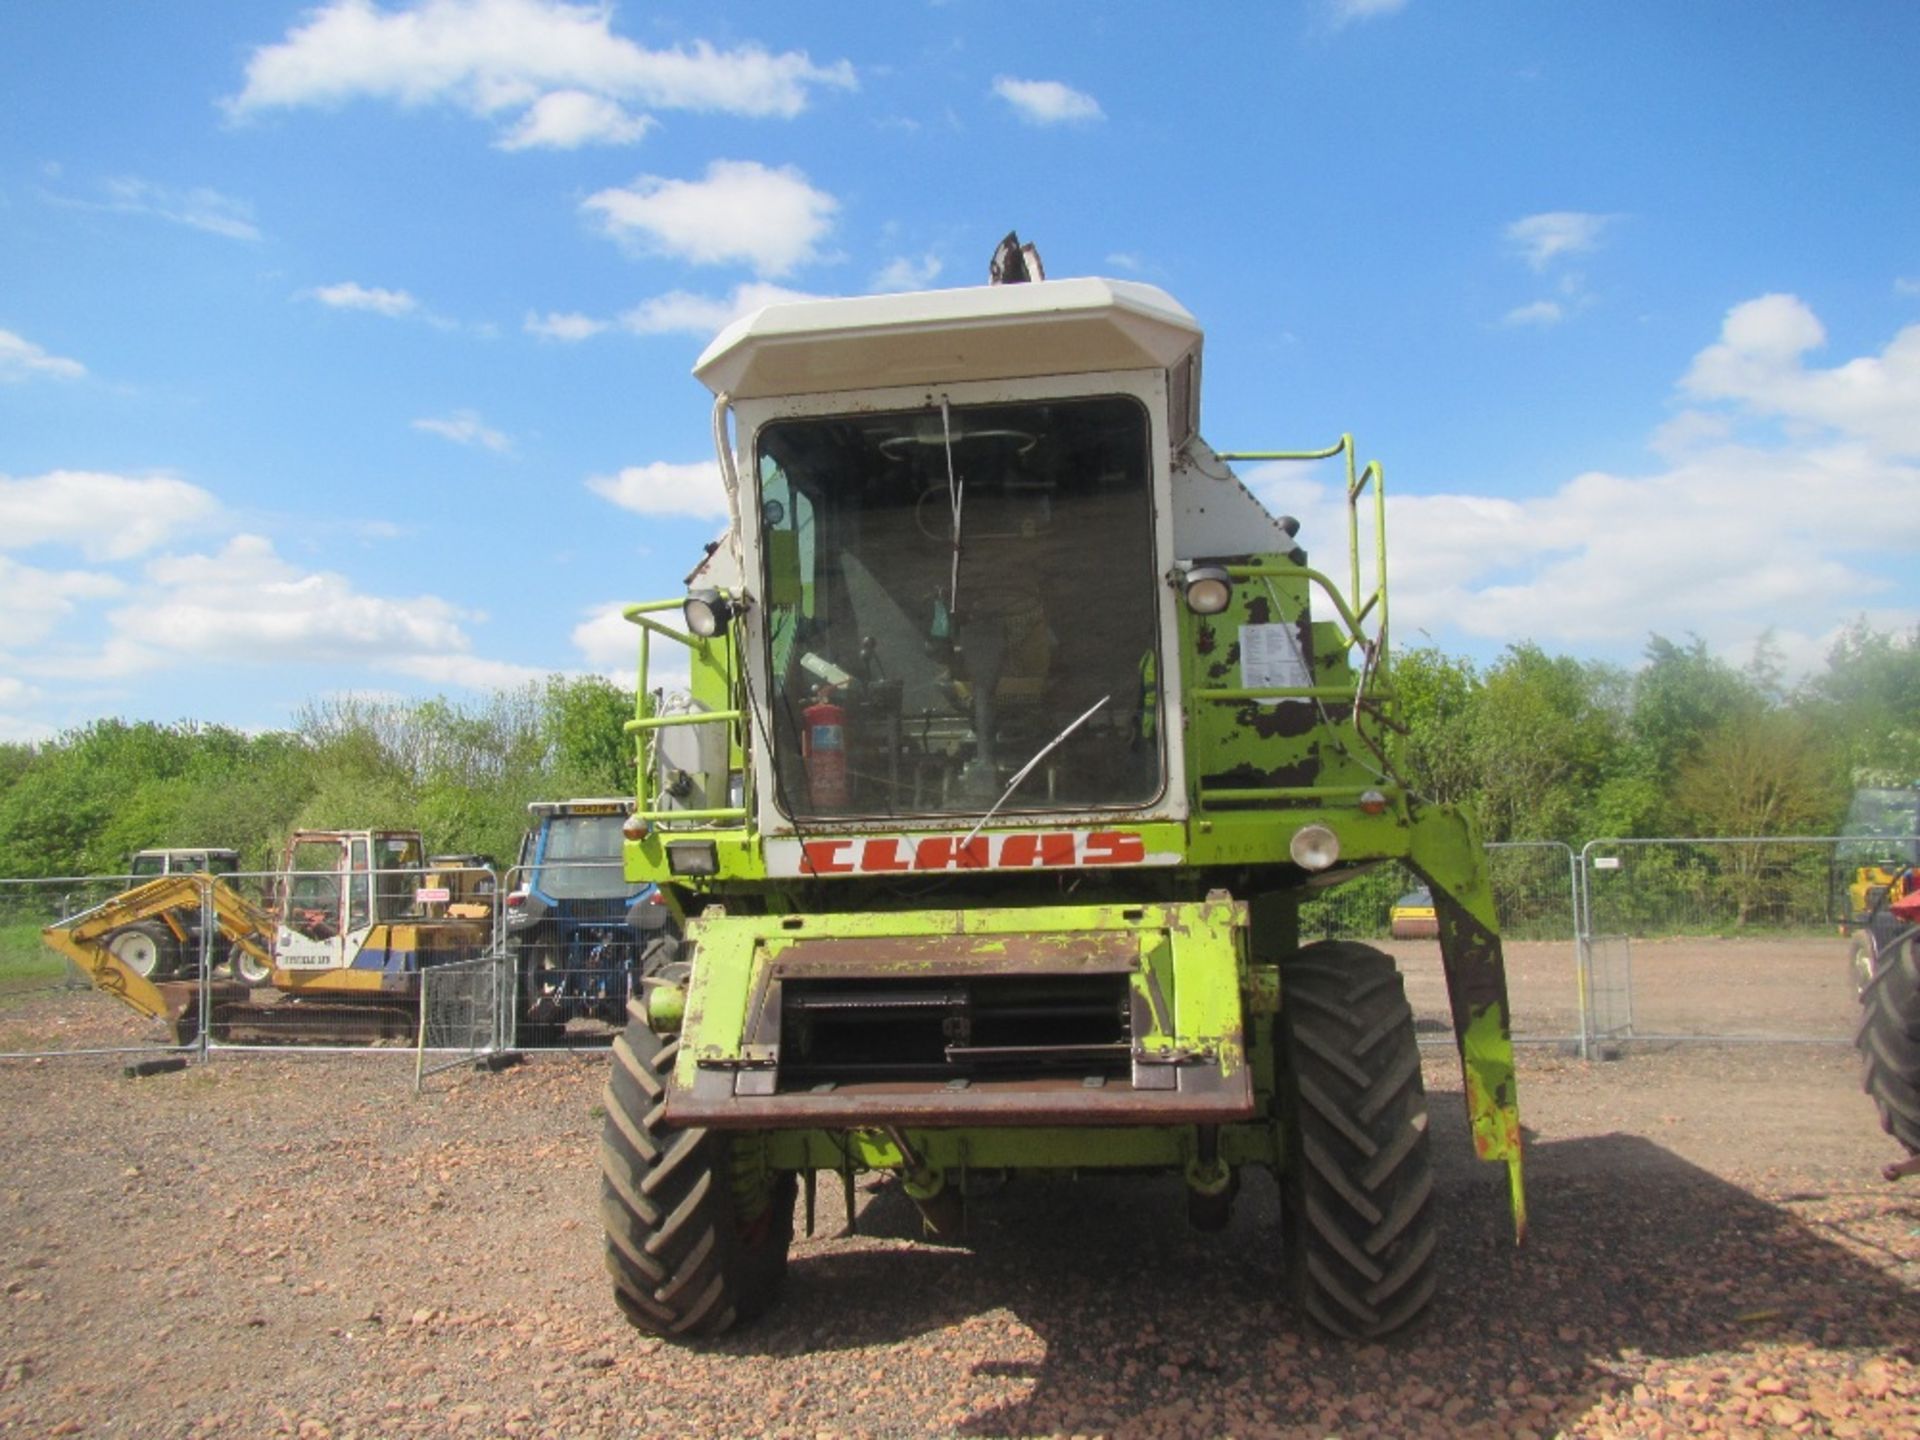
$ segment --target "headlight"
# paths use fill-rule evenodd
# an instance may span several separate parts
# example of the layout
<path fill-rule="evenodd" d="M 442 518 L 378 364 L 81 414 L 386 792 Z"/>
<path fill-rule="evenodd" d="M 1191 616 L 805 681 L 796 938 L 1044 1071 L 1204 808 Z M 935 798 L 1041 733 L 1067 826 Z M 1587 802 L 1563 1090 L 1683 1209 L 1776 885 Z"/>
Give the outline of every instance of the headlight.
<path fill-rule="evenodd" d="M 1340 849 L 1338 836 L 1331 828 L 1317 823 L 1303 826 L 1291 837 L 1289 849 L 1293 861 L 1304 869 L 1317 872 L 1329 868 L 1339 859 Z"/>
<path fill-rule="evenodd" d="M 713 842 L 673 842 L 666 846 L 669 869 L 672 874 L 686 876 L 711 876 L 717 873 L 717 848 Z"/>
<path fill-rule="evenodd" d="M 1184 593 L 1189 609 L 1197 614 L 1210 615 L 1224 611 L 1230 602 L 1232 591 L 1231 579 L 1226 568 L 1218 566 L 1202 566 L 1187 570 L 1184 581 Z"/>
<path fill-rule="evenodd" d="M 690 592 L 683 606 L 683 614 L 689 632 L 700 638 L 710 638 L 722 632 L 737 611 L 735 605 L 716 589 L 703 589 Z"/>

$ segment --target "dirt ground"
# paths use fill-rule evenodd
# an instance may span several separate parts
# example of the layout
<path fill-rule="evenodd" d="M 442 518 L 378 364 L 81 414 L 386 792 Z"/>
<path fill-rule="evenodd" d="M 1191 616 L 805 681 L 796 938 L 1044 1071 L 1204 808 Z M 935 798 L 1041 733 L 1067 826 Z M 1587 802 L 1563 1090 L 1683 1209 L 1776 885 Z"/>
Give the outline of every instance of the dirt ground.
<path fill-rule="evenodd" d="M 118 1060 L 74 1057 L 0 1064 L 6 1143 L 0 1179 L 0 1434 L 132 1436 L 1343 1436 L 1908 1435 L 1920 1426 L 1920 1179 L 1889 1185 L 1877 1173 L 1897 1152 L 1878 1128 L 1846 1044 L 1631 1045 L 1588 1064 L 1549 1044 L 1521 1052 L 1533 1228 L 1526 1248 L 1513 1248 L 1501 1171 L 1473 1160 L 1452 1058 L 1436 1045 L 1427 1065 L 1444 1227 L 1439 1298 L 1425 1322 L 1387 1345 L 1328 1342 L 1284 1306 L 1273 1184 L 1252 1176 L 1225 1235 L 1189 1233 L 1177 1184 L 1112 1178 L 1015 1185 L 975 1206 L 966 1247 L 921 1243 L 914 1211 L 894 1189 L 868 1177 L 858 1186 L 859 1234 L 845 1236 L 842 1195 L 822 1182 L 816 1237 L 797 1242 L 784 1302 L 757 1325 L 697 1350 L 660 1344 L 625 1327 L 601 1271 L 595 1166 L 605 1055 L 545 1056 L 497 1074 L 455 1070 L 412 1096 L 410 1056 L 232 1056 L 144 1080 L 122 1079 Z M 1782 949 L 1758 960 L 1706 944 L 1664 956 L 1662 969 L 1706 1011 L 1823 1023 L 1844 961 Z M 48 1000 L 0 1016 L 15 1038 L 61 1024 L 66 1044 L 108 1033 L 98 1012 Z M 1516 952 L 1516 1011 L 1524 1017 L 1530 959 Z M 1417 1001 L 1437 966 L 1408 954 Z"/>

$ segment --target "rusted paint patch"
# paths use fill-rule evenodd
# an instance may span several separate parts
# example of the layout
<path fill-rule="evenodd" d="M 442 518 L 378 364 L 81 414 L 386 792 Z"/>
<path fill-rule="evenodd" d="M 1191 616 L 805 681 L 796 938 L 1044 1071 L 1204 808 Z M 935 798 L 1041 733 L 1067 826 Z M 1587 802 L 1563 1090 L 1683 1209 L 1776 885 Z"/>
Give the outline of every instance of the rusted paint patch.
<path fill-rule="evenodd" d="M 1311 784 L 1318 774 L 1320 768 L 1313 760 L 1302 760 L 1265 770 L 1244 762 L 1229 770 L 1204 774 L 1200 780 L 1204 789 L 1244 789 L 1304 787 Z"/>
<path fill-rule="evenodd" d="M 1267 704 L 1248 703 L 1236 711 L 1236 721 L 1243 729 L 1251 731 L 1261 739 L 1296 738 L 1309 734 L 1320 728 L 1320 719 L 1315 706 L 1308 699 Z"/>
<path fill-rule="evenodd" d="M 1498 935 L 1470 913 L 1455 896 L 1430 875 L 1422 874 L 1432 892 L 1439 926 L 1443 962 L 1456 1035 L 1462 1045 L 1475 1018 L 1490 1010 L 1496 1012 L 1502 1035 L 1511 1032 L 1502 948 Z"/>

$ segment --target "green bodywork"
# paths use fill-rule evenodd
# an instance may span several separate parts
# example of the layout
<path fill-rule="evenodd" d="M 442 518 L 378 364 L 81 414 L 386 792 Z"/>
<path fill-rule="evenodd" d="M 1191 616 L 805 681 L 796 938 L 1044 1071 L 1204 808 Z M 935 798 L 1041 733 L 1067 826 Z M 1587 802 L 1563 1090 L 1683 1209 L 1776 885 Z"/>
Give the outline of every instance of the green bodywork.
<path fill-rule="evenodd" d="M 858 873 L 774 874 L 755 824 L 758 777 L 747 758 L 755 700 L 741 674 L 739 623 L 703 640 L 661 622 L 678 599 L 628 608 L 643 637 L 636 713 L 641 836 L 626 845 L 627 879 L 655 882 L 686 918 L 692 965 L 683 986 L 656 987 L 652 1023 L 684 1038 L 668 1105 L 683 1099 L 691 1122 L 759 1135 L 768 1164 L 791 1171 L 897 1169 L 922 1199 L 970 1167 L 1020 1169 L 1160 1168 L 1183 1171 L 1196 1191 L 1219 1190 L 1240 1164 L 1281 1165 L 1286 1146 L 1275 1112 L 1274 1017 L 1286 1003 L 1280 961 L 1299 946 L 1297 906 L 1327 885 L 1379 863 L 1400 862 L 1432 887 L 1475 1147 L 1482 1159 L 1507 1164 L 1516 1232 L 1525 1230 L 1521 1143 L 1504 971 L 1484 852 L 1459 812 L 1420 800 L 1395 778 L 1385 741 L 1392 702 L 1383 582 L 1362 599 L 1362 531 L 1373 539 L 1371 574 L 1385 574 L 1379 468 L 1357 471 L 1350 437 L 1313 454 L 1224 458 L 1345 458 L 1352 567 L 1345 592 L 1299 552 L 1230 557 L 1231 599 L 1221 614 L 1195 615 L 1165 578 L 1178 629 L 1180 693 L 1163 697 L 1163 724 L 1184 728 L 1187 817 L 1181 822 L 1022 816 L 989 822 L 987 835 L 1042 829 L 1124 832 L 1154 863 L 960 872 L 917 901 L 890 877 Z M 1133 1013 L 1133 1071 L 1141 1105 L 1078 1115 L 1098 1090 L 1059 1091 L 1033 1105 L 968 1092 L 894 1109 L 853 1087 L 765 1104 L 779 1056 L 767 1054 L 769 989 L 815 956 L 865 956 L 867 979 L 1029 967 L 1069 970 L 1088 954 L 1123 957 Z M 659 791 L 659 737 L 676 725 L 724 726 L 728 769 L 705 793 L 738 797 L 732 804 L 681 810 Z M 1239 637 L 1281 625 L 1293 638 L 1304 684 L 1246 686 Z M 652 647 L 659 642 L 690 661 L 694 712 L 661 716 L 648 689 Z M 1338 841 L 1338 864 L 1317 874 L 1295 862 L 1289 845 L 1304 826 L 1324 826 Z M 805 834 L 817 844 L 845 839 L 849 857 L 871 841 L 875 827 L 811 822 Z M 904 822 L 879 834 L 966 835 L 950 818 Z M 671 846 L 699 848 L 709 874 L 678 873 Z"/>

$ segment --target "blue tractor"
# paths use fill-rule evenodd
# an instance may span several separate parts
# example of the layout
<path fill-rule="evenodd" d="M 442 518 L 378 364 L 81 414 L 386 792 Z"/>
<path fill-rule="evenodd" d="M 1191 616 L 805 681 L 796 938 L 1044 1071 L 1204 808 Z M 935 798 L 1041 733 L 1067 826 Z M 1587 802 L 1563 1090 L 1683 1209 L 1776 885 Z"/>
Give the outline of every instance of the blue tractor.
<path fill-rule="evenodd" d="M 506 934 L 516 957 L 519 981 L 516 1043 L 524 1048 L 551 1048 L 575 1039 L 607 1039 L 625 1022 L 629 997 L 635 993 L 647 958 L 672 945 L 668 913 L 652 884 L 631 884 L 624 878 L 621 829 L 634 809 L 632 799 L 585 799 L 530 804 L 532 823 L 523 841 L 504 906 Z M 576 1038 L 568 1036 L 569 1021 L 596 1021 L 614 1029 L 585 1028 Z"/>

